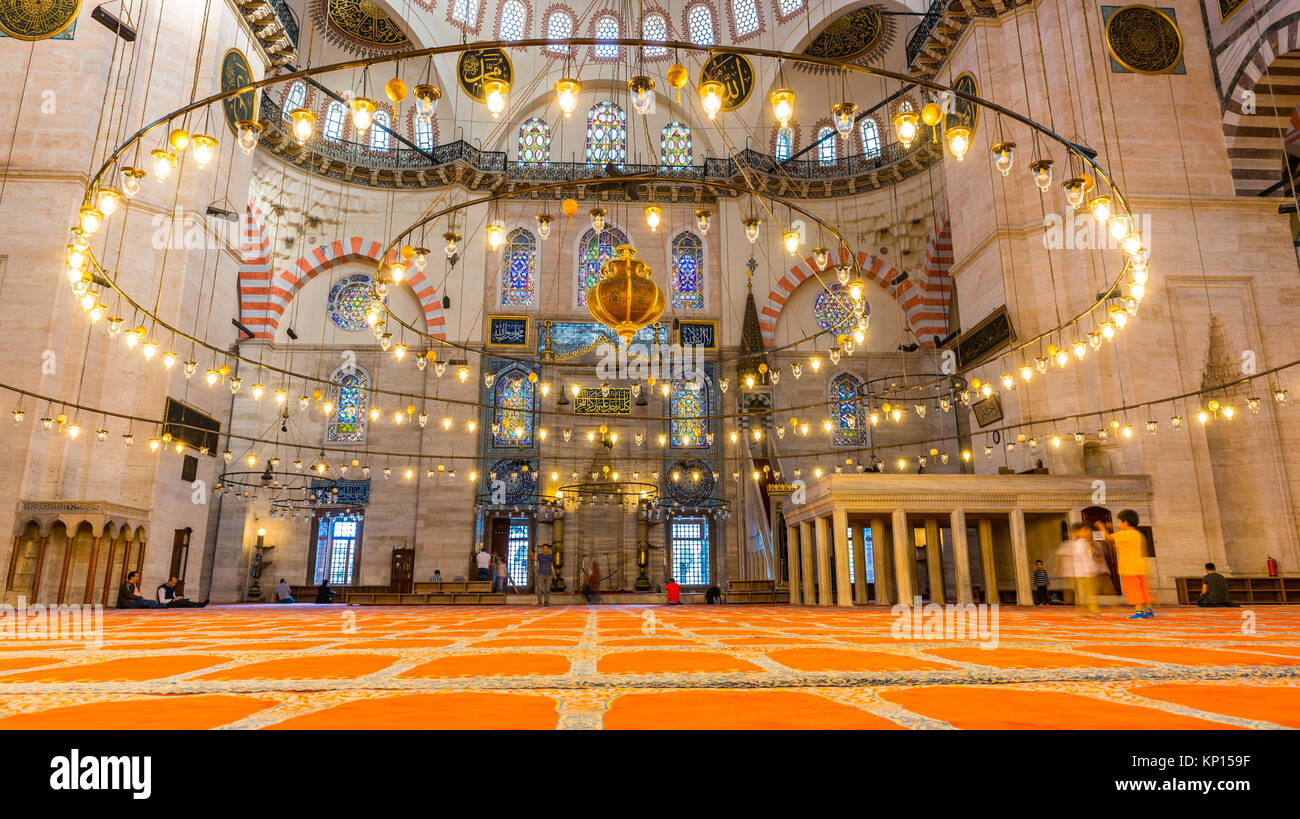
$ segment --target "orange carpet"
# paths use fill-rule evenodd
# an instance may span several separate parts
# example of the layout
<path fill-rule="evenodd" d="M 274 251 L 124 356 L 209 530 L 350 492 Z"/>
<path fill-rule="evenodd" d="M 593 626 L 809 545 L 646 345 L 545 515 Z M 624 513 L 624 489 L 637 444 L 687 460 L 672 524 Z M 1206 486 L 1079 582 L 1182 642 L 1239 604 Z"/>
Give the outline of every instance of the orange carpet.
<path fill-rule="evenodd" d="M 988 649 L 961 634 L 896 634 L 897 620 L 888 608 L 830 609 L 810 606 L 386 607 L 309 607 L 239 605 L 192 610 L 104 612 L 102 642 L 0 640 L 0 728 L 656 728 L 1221 728 L 1300 727 L 1300 607 L 1258 607 L 1256 633 L 1243 635 L 1242 611 L 1160 606 L 1156 620 L 1130 621 L 1117 609 L 1094 621 L 1065 608 L 1000 608 L 995 647 Z"/>

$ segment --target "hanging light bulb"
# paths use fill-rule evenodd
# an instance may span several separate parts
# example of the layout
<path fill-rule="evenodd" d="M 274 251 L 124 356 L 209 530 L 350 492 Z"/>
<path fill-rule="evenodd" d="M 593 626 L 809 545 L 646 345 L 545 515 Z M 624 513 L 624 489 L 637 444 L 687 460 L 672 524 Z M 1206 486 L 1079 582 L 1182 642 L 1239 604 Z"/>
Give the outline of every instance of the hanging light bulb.
<path fill-rule="evenodd" d="M 105 218 L 112 216 L 120 207 L 123 199 L 122 193 L 115 188 L 111 187 L 104 187 L 96 190 L 96 206 Z"/>
<path fill-rule="evenodd" d="M 1273 396 L 1276 403 L 1282 405 L 1286 403 L 1287 389 L 1273 389 Z"/>
<path fill-rule="evenodd" d="M 201 169 L 205 168 L 215 156 L 219 141 L 213 136 L 206 134 L 198 134 L 193 137 L 194 148 L 192 155 L 197 166 Z"/>
<path fill-rule="evenodd" d="M 834 128 L 842 138 L 847 139 L 852 135 L 854 120 L 858 107 L 855 103 L 847 102 L 841 102 L 831 106 L 831 111 Z"/>
<path fill-rule="evenodd" d="M 797 252 L 801 241 L 800 236 L 798 231 L 792 229 L 782 232 L 782 242 L 785 249 L 789 254 L 793 254 Z"/>
<path fill-rule="evenodd" d="M 1109 218 L 1108 223 L 1108 231 L 1113 240 L 1117 242 L 1122 241 L 1125 236 L 1129 233 L 1130 221 L 1126 215 L 1121 213 L 1112 213 Z"/>
<path fill-rule="evenodd" d="M 589 212 L 592 230 L 599 233 L 604 229 L 607 212 L 604 208 L 597 207 L 590 210 Z"/>
<path fill-rule="evenodd" d="M 1127 323 L 1128 317 L 1128 312 L 1124 306 L 1118 305 L 1112 305 L 1108 310 L 1111 320 L 1118 329 L 1123 329 Z"/>
<path fill-rule="evenodd" d="M 91 205 L 87 205 L 80 208 L 79 213 L 79 226 L 84 236 L 93 236 L 102 224 L 104 219 L 104 214 L 97 208 Z"/>
<path fill-rule="evenodd" d="M 710 120 L 714 119 L 721 110 L 726 92 L 725 86 L 717 80 L 708 80 L 699 85 L 699 94 L 702 107 Z"/>
<path fill-rule="evenodd" d="M 1029 164 L 1028 168 L 1032 175 L 1035 184 L 1042 191 L 1046 192 L 1050 188 L 1052 180 L 1052 174 L 1054 162 L 1050 159 L 1039 159 Z"/>
<path fill-rule="evenodd" d="M 503 226 L 497 222 L 486 226 L 486 233 L 487 243 L 490 249 L 496 251 L 504 243 L 505 233 Z"/>
<path fill-rule="evenodd" d="M 314 124 L 317 118 L 315 113 L 309 109 L 303 108 L 297 108 L 290 111 L 290 116 L 293 121 L 293 131 L 295 138 L 300 144 L 304 144 L 312 135 Z"/>
<path fill-rule="evenodd" d="M 351 116 L 353 125 L 359 132 L 363 133 L 367 131 L 373 123 L 377 105 L 375 101 L 363 96 L 357 96 L 352 99 L 350 105 L 352 112 Z"/>
<path fill-rule="evenodd" d="M 1104 195 L 1097 195 L 1088 200 L 1088 208 L 1093 217 L 1098 223 L 1103 225 L 1107 224 L 1111 216 L 1111 198 Z"/>
<path fill-rule="evenodd" d="M 1131 257 L 1136 256 L 1144 249 L 1142 243 L 1141 236 L 1135 231 L 1130 230 L 1120 242 L 1122 250 Z"/>
<path fill-rule="evenodd" d="M 662 215 L 662 207 L 656 204 L 650 204 L 645 206 L 643 210 L 647 224 L 651 231 L 656 231 L 660 224 Z"/>
<path fill-rule="evenodd" d="M 920 119 L 919 114 L 910 108 L 898 111 L 892 118 L 892 123 L 899 141 L 905 150 L 909 150 L 919 133 Z"/>
<path fill-rule="evenodd" d="M 1008 176 L 1012 169 L 1014 164 L 1014 158 L 1015 142 L 1003 141 L 995 144 L 990 149 L 995 159 L 995 166 L 1004 177 Z"/>
<path fill-rule="evenodd" d="M 407 268 L 407 264 L 403 259 L 399 258 L 393 261 L 390 266 L 390 273 L 393 281 L 399 283 L 404 280 Z"/>
<path fill-rule="evenodd" d="M 965 159 L 971 145 L 971 129 L 965 126 L 958 125 L 947 128 L 945 132 L 945 139 L 949 153 L 959 162 Z"/>
<path fill-rule="evenodd" d="M 458 244 L 462 238 L 460 234 L 453 232 L 449 232 L 442 234 L 445 241 L 445 254 L 449 259 L 458 253 Z"/>
<path fill-rule="evenodd" d="M 470 370 L 468 366 L 463 365 L 458 368 L 457 375 L 460 381 L 463 383 L 467 381 L 470 375 Z"/>
<path fill-rule="evenodd" d="M 793 90 L 785 88 L 772 91 L 769 95 L 769 100 L 771 104 L 774 117 L 780 127 L 788 126 L 793 117 L 796 94 Z"/>
<path fill-rule="evenodd" d="M 534 217 L 538 227 L 538 233 L 540 238 L 544 240 L 550 236 L 551 232 L 551 224 L 554 218 L 547 214 L 539 214 Z"/>
<path fill-rule="evenodd" d="M 169 370 L 173 368 L 178 359 L 177 353 L 168 351 L 163 354 L 162 362 L 165 368 Z"/>
<path fill-rule="evenodd" d="M 652 92 L 654 88 L 654 82 L 650 77 L 637 75 L 628 79 L 627 84 L 631 97 L 632 105 L 636 112 L 643 115 L 648 112 L 652 98 Z"/>
<path fill-rule="evenodd" d="M 695 211 L 694 215 L 697 220 L 697 227 L 701 234 L 706 234 L 708 232 L 712 215 L 712 210 L 702 208 Z"/>
<path fill-rule="evenodd" d="M 1062 187 L 1066 194 L 1067 201 L 1071 207 L 1078 209 L 1083 203 L 1085 196 L 1085 180 L 1081 177 L 1074 177 L 1062 183 Z"/>
<path fill-rule="evenodd" d="M 411 89 L 417 101 L 417 113 L 426 118 L 432 117 L 442 94 L 437 87 L 427 84 L 420 84 Z"/>
<path fill-rule="evenodd" d="M 150 154 L 153 160 L 152 167 L 153 174 L 155 179 L 160 182 L 168 178 L 176 166 L 177 160 L 176 155 L 172 152 L 168 150 L 160 148 L 152 150 Z"/>
<path fill-rule="evenodd" d="M 579 95 L 582 89 L 582 83 L 576 79 L 565 77 L 555 82 L 554 87 L 556 94 L 557 105 L 565 117 L 569 117 L 577 109 L 579 101 Z"/>
<path fill-rule="evenodd" d="M 142 170 L 138 168 L 128 166 L 121 169 L 120 173 L 123 178 L 122 185 L 123 192 L 127 198 L 133 197 L 140 192 L 142 180 L 146 177 L 146 173 Z"/>
<path fill-rule="evenodd" d="M 495 120 L 505 109 L 510 85 L 503 80 L 498 78 L 483 81 L 482 86 L 486 106 Z"/>
<path fill-rule="evenodd" d="M 251 120 L 238 120 L 236 124 L 238 145 L 245 155 L 250 155 L 257 146 L 262 126 L 258 122 Z"/>
<path fill-rule="evenodd" d="M 759 227 L 761 224 L 761 219 L 751 216 L 742 220 L 746 237 L 751 244 L 755 243 L 759 235 Z"/>

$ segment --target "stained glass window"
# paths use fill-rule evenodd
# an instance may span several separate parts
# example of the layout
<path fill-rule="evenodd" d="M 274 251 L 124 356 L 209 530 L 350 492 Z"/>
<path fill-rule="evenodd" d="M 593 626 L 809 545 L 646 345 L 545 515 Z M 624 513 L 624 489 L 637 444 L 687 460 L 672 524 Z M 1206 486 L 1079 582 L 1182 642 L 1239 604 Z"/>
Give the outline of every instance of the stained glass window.
<path fill-rule="evenodd" d="M 549 127 L 545 121 L 538 117 L 531 117 L 523 122 L 519 130 L 518 143 L 518 154 L 520 162 L 531 163 L 544 163 L 549 162 L 551 132 Z"/>
<path fill-rule="evenodd" d="M 842 373 L 833 380 L 830 386 L 829 395 L 835 419 L 832 440 L 833 444 L 839 446 L 858 446 L 863 442 L 866 431 L 866 423 L 865 414 L 858 398 L 860 382 L 856 377 L 848 373 Z"/>
<path fill-rule="evenodd" d="M 778 0 L 778 5 L 780 13 L 783 17 L 788 16 L 792 14 L 803 7 L 805 0 Z"/>
<path fill-rule="evenodd" d="M 374 114 L 373 122 L 370 128 L 369 148 L 374 151 L 388 151 L 390 146 L 390 135 L 391 119 L 389 114 L 385 111 L 379 111 Z"/>
<path fill-rule="evenodd" d="M 674 237 L 672 244 L 673 288 L 673 308 L 703 308 L 703 263 L 702 244 L 700 238 L 691 232 L 683 231 Z"/>
<path fill-rule="evenodd" d="M 335 406 L 327 424 L 326 443 L 346 443 L 365 444 L 368 424 L 368 397 L 369 377 L 360 367 L 352 366 L 339 368 L 331 378 L 330 397 Z"/>
<path fill-rule="evenodd" d="M 370 277 L 364 274 L 355 274 L 340 279 L 331 288 L 328 299 L 328 309 L 330 317 L 337 326 L 345 330 L 358 331 L 367 329 L 366 314 L 375 297 Z"/>
<path fill-rule="evenodd" d="M 300 81 L 294 83 L 290 88 L 285 100 L 283 108 L 283 119 L 291 119 L 291 112 L 296 108 L 303 107 L 306 96 L 306 84 Z"/>
<path fill-rule="evenodd" d="M 685 124 L 678 122 L 671 122 L 661 130 L 661 160 L 663 165 L 671 167 L 680 167 L 689 166 L 693 159 L 691 130 Z"/>
<path fill-rule="evenodd" d="M 344 128 L 345 112 L 342 103 L 335 101 L 330 103 L 327 109 L 325 120 L 322 131 L 325 138 L 337 142 L 342 138 Z"/>
<path fill-rule="evenodd" d="M 431 150 L 434 146 L 434 136 L 432 118 L 416 115 L 414 118 L 415 142 L 418 148 L 426 151 Z"/>
<path fill-rule="evenodd" d="M 653 13 L 645 16 L 642 23 L 642 39 L 649 40 L 662 41 L 667 39 L 667 25 L 666 20 L 661 14 Z M 668 54 L 667 48 L 660 46 L 644 46 L 643 51 L 645 57 L 656 57 Z"/>
<path fill-rule="evenodd" d="M 674 381 L 670 390 L 669 403 L 670 427 L 669 434 L 671 446 L 681 448 L 698 448 L 707 446 L 704 436 L 707 431 L 706 408 L 706 393 L 704 388 L 695 389 L 690 381 Z"/>
<path fill-rule="evenodd" d="M 621 165 L 625 162 L 627 137 L 625 112 L 621 107 L 609 100 L 596 102 L 589 111 L 587 122 L 587 131 L 585 155 L 587 163 L 599 165 L 609 163 Z"/>
<path fill-rule="evenodd" d="M 789 159 L 792 154 L 794 136 L 793 129 L 787 126 L 779 128 L 776 135 L 774 146 L 774 157 L 779 161 L 783 161 Z"/>
<path fill-rule="evenodd" d="M 820 163 L 824 165 L 833 164 L 837 161 L 837 154 L 836 133 L 833 127 L 828 126 L 821 128 L 818 132 L 818 155 Z"/>
<path fill-rule="evenodd" d="M 479 0 L 452 0 L 451 14 L 453 20 L 462 24 L 467 28 L 474 28 L 477 22 L 477 17 L 479 4 Z"/>
<path fill-rule="evenodd" d="M 579 261 L 577 285 L 579 306 L 586 306 L 586 293 L 598 280 L 601 267 L 614 255 L 614 248 L 627 242 L 625 234 L 617 228 L 607 226 L 598 234 L 589 228 L 583 236 L 579 246 Z"/>
<path fill-rule="evenodd" d="M 708 6 L 701 3 L 690 8 L 688 12 L 688 30 L 690 42 L 698 46 L 709 46 L 714 44 L 714 33 L 712 13 Z"/>
<path fill-rule="evenodd" d="M 531 447 L 533 439 L 533 415 L 535 388 L 525 372 L 519 369 L 512 369 L 497 375 L 493 393 L 494 400 L 493 443 L 499 447 Z"/>
<path fill-rule="evenodd" d="M 756 0 L 731 0 L 731 11 L 737 35 L 743 36 L 756 32 L 759 27 L 759 18 Z"/>
<path fill-rule="evenodd" d="M 860 131 L 864 155 L 869 158 L 879 157 L 881 153 L 881 146 L 878 127 L 873 117 L 866 117 L 861 122 Z"/>
<path fill-rule="evenodd" d="M 709 585 L 709 525 L 707 518 L 688 518 L 674 517 L 671 526 L 672 576 L 681 586 L 702 586 Z"/>
<path fill-rule="evenodd" d="M 814 318 L 822 329 L 836 334 L 848 331 L 854 325 L 848 320 L 852 313 L 851 302 L 847 294 L 842 292 L 842 287 L 836 283 L 817 295 L 814 305 Z"/>
<path fill-rule="evenodd" d="M 501 6 L 500 19 L 498 26 L 498 33 L 499 39 L 510 41 L 522 39 L 527 19 L 527 10 L 524 4 L 518 0 L 508 0 Z"/>
<path fill-rule="evenodd" d="M 546 38 L 555 41 L 561 41 L 573 36 L 574 20 L 566 11 L 556 10 L 551 13 L 547 19 Z M 555 53 L 568 54 L 568 46 L 561 42 L 554 42 L 547 45 L 548 50 Z"/>
<path fill-rule="evenodd" d="M 502 306 L 534 307 L 536 302 L 536 274 L 537 240 L 530 231 L 521 227 L 513 230 L 509 233 L 502 257 Z"/>
<path fill-rule="evenodd" d="M 594 37 L 598 39 L 617 39 L 620 35 L 618 20 L 614 16 L 606 15 L 597 19 L 594 28 Z M 596 44 L 593 49 L 594 57 L 602 59 L 617 59 L 620 55 L 620 47 L 615 44 Z"/>

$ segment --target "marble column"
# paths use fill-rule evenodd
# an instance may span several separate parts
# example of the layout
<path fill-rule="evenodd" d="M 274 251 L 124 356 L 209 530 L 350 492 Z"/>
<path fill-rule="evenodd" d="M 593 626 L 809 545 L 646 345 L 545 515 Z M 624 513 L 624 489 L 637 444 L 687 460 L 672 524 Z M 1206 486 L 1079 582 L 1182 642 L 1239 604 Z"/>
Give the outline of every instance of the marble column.
<path fill-rule="evenodd" d="M 896 580 L 897 602 L 912 606 L 915 591 L 912 580 L 912 572 L 909 565 L 913 559 L 909 526 L 905 509 L 896 509 L 892 514 L 894 571 Z"/>
<path fill-rule="evenodd" d="M 1016 599 L 1017 605 L 1032 605 L 1032 597 L 1028 556 L 1026 527 L 1023 510 L 1016 508 L 1009 515 L 1016 590 Z"/>
<path fill-rule="evenodd" d="M 855 535 L 853 539 L 854 561 L 854 599 L 857 604 L 864 605 L 869 603 L 868 585 L 866 569 L 867 565 L 867 556 L 865 546 L 869 527 L 858 522 L 855 526 Z"/>
<path fill-rule="evenodd" d="M 787 564 L 789 571 L 789 601 L 791 605 L 801 605 L 803 601 L 801 579 L 800 544 L 797 525 L 786 526 L 787 536 Z"/>
<path fill-rule="evenodd" d="M 927 518 L 924 526 L 927 551 L 927 569 L 930 591 L 930 601 L 941 604 L 945 602 L 943 564 L 943 552 L 938 519 Z"/>
<path fill-rule="evenodd" d="M 891 604 L 895 602 L 891 555 L 891 551 L 886 544 L 886 532 L 884 519 L 874 517 L 871 521 L 871 528 L 873 540 L 873 554 L 875 573 L 875 604 Z"/>
<path fill-rule="evenodd" d="M 984 580 L 985 594 L 986 603 L 995 604 L 1000 602 L 993 543 L 992 522 L 987 519 L 979 519 L 978 524 L 978 534 Z"/>
<path fill-rule="evenodd" d="M 834 603 L 839 606 L 853 606 L 852 589 L 852 577 L 849 566 L 848 524 L 846 511 L 837 507 L 832 512 L 833 544 L 835 559 L 835 593 Z"/>
<path fill-rule="evenodd" d="M 812 537 L 812 525 L 806 521 L 800 523 L 800 537 L 802 570 L 801 574 L 802 584 L 802 591 L 801 598 L 804 605 L 816 605 L 815 588 L 816 575 L 815 570 L 815 552 Z"/>
<path fill-rule="evenodd" d="M 973 599 L 965 515 L 963 509 L 958 508 L 952 511 L 950 516 L 952 537 L 952 550 L 954 559 L 956 582 L 956 596 L 958 605 L 968 605 L 973 603 Z"/>
<path fill-rule="evenodd" d="M 817 568 L 818 577 L 817 596 L 817 606 L 828 606 L 833 605 L 833 591 L 834 581 L 831 576 L 830 563 L 830 554 L 831 546 L 828 528 L 828 519 L 824 517 L 817 517 L 814 522 L 814 532 Z"/>
<path fill-rule="evenodd" d="M 92 545 L 82 603 L 87 605 L 91 603 L 94 588 L 94 584 L 96 572 L 96 567 L 102 539 L 99 535 L 92 539 Z"/>

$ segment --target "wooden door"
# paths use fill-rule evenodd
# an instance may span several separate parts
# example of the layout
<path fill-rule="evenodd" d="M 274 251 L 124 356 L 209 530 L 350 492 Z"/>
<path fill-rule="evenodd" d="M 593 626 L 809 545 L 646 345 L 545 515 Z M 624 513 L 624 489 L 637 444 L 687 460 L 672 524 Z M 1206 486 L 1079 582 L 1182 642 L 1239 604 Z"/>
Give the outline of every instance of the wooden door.
<path fill-rule="evenodd" d="M 392 551 L 389 592 L 394 593 L 411 593 L 413 586 L 414 548 L 399 548 Z"/>

